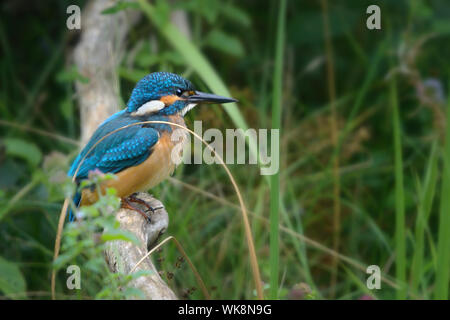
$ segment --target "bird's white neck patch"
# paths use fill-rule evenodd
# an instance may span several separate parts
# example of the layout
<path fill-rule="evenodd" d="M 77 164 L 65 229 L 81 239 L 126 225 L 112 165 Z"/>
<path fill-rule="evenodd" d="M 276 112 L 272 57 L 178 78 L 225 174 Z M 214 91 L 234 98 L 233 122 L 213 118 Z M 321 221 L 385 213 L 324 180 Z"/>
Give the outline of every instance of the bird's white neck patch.
<path fill-rule="evenodd" d="M 192 103 L 190 104 L 189 104 L 180 111 L 181 115 L 184 116 L 185 116 L 185 114 L 196 106 L 198 104 Z"/>
<path fill-rule="evenodd" d="M 159 111 L 165 107 L 165 103 L 159 100 L 152 100 L 147 102 L 141 106 L 134 112 L 131 114 L 134 116 L 141 116 L 148 115 L 155 112 Z"/>

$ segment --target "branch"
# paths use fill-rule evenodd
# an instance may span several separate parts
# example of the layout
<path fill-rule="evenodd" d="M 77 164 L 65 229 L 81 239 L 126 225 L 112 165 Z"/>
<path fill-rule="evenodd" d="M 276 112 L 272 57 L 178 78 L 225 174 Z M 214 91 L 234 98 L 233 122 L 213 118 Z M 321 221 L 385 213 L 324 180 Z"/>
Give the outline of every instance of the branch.
<path fill-rule="evenodd" d="M 130 242 L 122 241 L 111 241 L 107 243 L 107 248 L 105 251 L 106 260 L 112 272 L 120 272 L 128 275 L 136 265 L 147 252 L 148 248 L 155 244 L 160 235 L 164 233 L 168 226 L 169 219 L 168 214 L 160 201 L 145 193 L 138 193 L 137 198 L 144 200 L 152 207 L 157 209 L 152 213 L 150 222 L 136 212 L 128 209 L 120 209 L 116 214 L 116 219 L 119 221 L 121 229 L 131 232 L 139 239 L 140 245 L 136 245 Z M 172 291 L 161 278 L 150 258 L 148 258 L 139 264 L 133 272 L 144 270 L 148 270 L 153 271 L 151 275 L 139 277 L 130 282 L 130 286 L 138 289 L 142 291 L 146 299 L 161 299 L 168 300 L 177 299 L 176 295 Z M 142 206 L 142 210 L 146 209 Z"/>
<path fill-rule="evenodd" d="M 121 11 L 114 14 L 101 14 L 102 11 L 114 5 L 115 1 L 105 0 L 90 1 L 83 11 L 81 22 L 81 38 L 74 51 L 74 61 L 80 73 L 89 79 L 89 83 L 76 82 L 76 89 L 80 107 L 82 128 L 81 129 L 81 138 L 82 146 L 86 143 L 100 123 L 119 110 L 120 104 L 119 100 L 118 79 L 116 72 L 116 68 L 120 61 L 125 48 L 125 39 L 131 27 L 139 20 L 140 12 L 136 11 Z"/>

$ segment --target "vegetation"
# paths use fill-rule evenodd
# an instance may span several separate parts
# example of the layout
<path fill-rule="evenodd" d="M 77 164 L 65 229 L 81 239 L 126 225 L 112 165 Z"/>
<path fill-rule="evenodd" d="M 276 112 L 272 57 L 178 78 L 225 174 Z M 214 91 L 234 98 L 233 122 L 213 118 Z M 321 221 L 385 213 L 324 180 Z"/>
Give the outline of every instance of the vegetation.
<path fill-rule="evenodd" d="M 225 107 L 198 107 L 187 115 L 188 127 L 197 119 L 203 120 L 203 128 L 281 128 L 280 141 L 281 166 L 278 176 L 261 176 L 258 165 L 230 165 L 230 169 L 239 186 L 249 215 L 265 297 L 284 299 L 449 299 L 450 267 L 450 163 L 450 77 L 450 21 L 450 2 L 442 0 L 380 1 L 382 30 L 368 30 L 366 8 L 374 1 L 236 1 L 229 0 L 137 1 L 130 5 L 118 4 L 103 12 L 112 16 L 121 10 L 142 10 L 143 18 L 128 36 L 127 49 L 118 70 L 123 108 L 137 79 L 153 71 L 171 71 L 187 77 L 201 90 L 234 97 L 241 102 Z M 104 242 L 113 239 L 136 240 L 130 235 L 120 231 L 108 212 L 119 205 L 113 189 L 96 204 L 83 210 L 84 223 L 66 224 L 60 258 L 53 263 L 53 249 L 59 215 L 64 198 L 75 191 L 66 174 L 78 149 L 80 121 L 74 85 L 76 81 L 89 82 L 67 58 L 77 40 L 77 33 L 66 29 L 66 8 L 74 2 L 62 0 L 45 7 L 33 2 L 15 1 L 3 2 L 0 23 L 0 292 L 4 298 L 50 299 L 50 276 L 53 268 L 59 269 L 56 286 L 57 298 L 80 299 L 139 297 L 139 292 L 116 290 L 138 275 L 109 274 L 102 256 Z M 173 235 L 181 244 L 201 276 L 213 298 L 254 299 L 256 294 L 238 199 L 221 165 L 181 165 L 172 177 L 150 192 L 163 202 L 171 218 L 166 235 Z M 179 264 L 180 251 L 170 241 L 153 256 L 164 278 L 180 297 L 203 299 L 194 275 L 186 264 Z M 178 8 L 188 13 L 192 39 L 188 38 L 169 22 L 169 13 Z M 82 267 L 82 290 L 67 290 L 65 267 L 70 264 Z M 382 270 L 381 290 L 368 290 L 366 266 L 378 265 Z M 109 230 L 96 238 L 99 230 Z"/>

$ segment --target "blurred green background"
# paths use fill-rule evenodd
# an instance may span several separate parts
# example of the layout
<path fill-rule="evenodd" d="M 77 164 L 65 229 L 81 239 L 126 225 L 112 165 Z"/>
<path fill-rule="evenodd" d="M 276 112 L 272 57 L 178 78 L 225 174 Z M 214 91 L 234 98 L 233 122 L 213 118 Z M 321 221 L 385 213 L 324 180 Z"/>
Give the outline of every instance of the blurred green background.
<path fill-rule="evenodd" d="M 187 77 L 201 90 L 210 91 L 218 83 L 225 84 L 233 97 L 239 99 L 238 113 L 230 114 L 221 107 L 199 107 L 187 116 L 188 127 L 196 119 L 203 120 L 204 128 L 236 128 L 240 117 L 252 128 L 272 128 L 272 116 L 281 111 L 279 211 L 280 234 L 278 251 L 270 251 L 270 187 L 256 165 L 230 165 L 249 211 L 260 271 L 267 297 L 271 296 L 270 275 L 277 263 L 273 253 L 279 256 L 279 282 L 275 291 L 280 299 L 448 299 L 450 264 L 450 128 L 446 124 L 449 117 L 450 33 L 450 3 L 444 0 L 386 1 L 287 1 L 285 15 L 280 9 L 280 1 L 185 0 L 181 1 L 151 1 L 153 15 L 146 15 L 129 31 L 125 53 L 117 70 L 123 108 L 135 83 L 143 76 L 153 71 L 171 71 Z M 77 152 L 81 125 L 75 90 L 75 81 L 89 82 L 68 58 L 79 38 L 79 32 L 66 29 L 67 8 L 74 1 L 19 1 L 1 2 L 0 40 L 0 291 L 5 298 L 46 299 L 50 297 L 50 279 L 57 222 L 64 197 L 67 170 Z M 165 205 L 171 217 L 167 234 L 177 237 L 197 268 L 213 298 L 230 299 L 255 299 L 247 247 L 236 195 L 221 166 L 183 165 L 176 170 L 174 177 L 152 191 Z M 76 252 L 67 261 L 82 264 L 82 290 L 75 292 L 65 289 L 66 273 L 59 271 L 56 286 L 59 298 L 115 298 L 114 281 L 105 282 L 102 255 L 91 243 L 78 244 L 66 243 L 62 252 Z M 200 290 L 187 290 L 198 285 L 190 268 L 175 266 L 180 252 L 170 243 L 158 255 L 158 264 L 164 278 L 180 297 L 203 299 Z M 193 46 L 177 47 L 178 35 L 166 31 L 164 18 L 174 10 L 183 10 L 187 14 Z M 366 285 L 367 265 L 378 265 L 382 273 L 381 290 L 369 290 Z M 381 30 L 368 30 L 366 8 L 373 3 L 381 7 Z M 210 80 L 202 62 L 188 59 L 191 50 L 200 51 L 219 77 Z M 139 4 L 117 6 L 103 13 L 113 15 L 122 10 L 141 10 Z M 278 109 L 276 87 L 281 84 L 282 101 Z M 277 78 L 276 61 L 282 66 L 281 78 Z M 78 3 L 83 11 L 85 1 Z"/>

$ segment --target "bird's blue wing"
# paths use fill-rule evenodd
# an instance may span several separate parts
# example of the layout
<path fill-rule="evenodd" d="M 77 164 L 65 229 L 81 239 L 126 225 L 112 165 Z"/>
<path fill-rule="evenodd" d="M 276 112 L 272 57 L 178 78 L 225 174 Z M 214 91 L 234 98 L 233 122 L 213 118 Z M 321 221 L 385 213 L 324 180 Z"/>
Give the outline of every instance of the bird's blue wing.
<path fill-rule="evenodd" d="M 102 172 L 110 172 L 114 173 L 119 172 L 126 168 L 137 165 L 141 163 L 150 156 L 153 147 L 156 143 L 159 137 L 158 132 L 152 128 L 141 128 L 131 137 L 127 136 L 124 140 L 120 139 L 121 143 L 107 149 L 104 153 L 99 162 L 94 165 Z"/>
<path fill-rule="evenodd" d="M 133 126 L 113 133 L 93 147 L 100 139 L 109 133 L 117 129 L 133 122 L 128 118 L 113 116 L 101 125 L 94 134 L 86 146 L 78 156 L 74 162 L 69 172 L 69 176 L 73 176 L 80 165 L 76 177 L 77 182 L 88 177 L 89 172 L 97 169 L 105 173 L 117 173 L 131 166 L 137 165 L 141 163 L 150 156 L 153 147 L 159 139 L 158 131 L 151 127 L 147 127 L 139 125 Z M 80 163 L 84 157 L 84 161 Z"/>
<path fill-rule="evenodd" d="M 132 126 L 116 132 L 112 133 L 116 129 L 126 126 L 138 121 L 129 117 L 125 111 L 120 111 L 103 122 L 95 132 L 87 144 L 75 160 L 69 170 L 68 175 L 73 177 L 76 173 L 76 183 L 88 177 L 89 172 L 97 169 L 105 173 L 117 173 L 129 167 L 137 165 L 143 162 L 151 155 L 153 146 L 157 143 L 159 136 L 158 131 L 153 127 L 138 125 Z M 73 198 L 75 206 L 78 206 L 81 199 L 81 195 L 78 191 Z M 74 215 L 70 209 L 69 217 L 69 221 L 74 221 Z M 107 137 L 101 140 L 105 135 Z"/>

